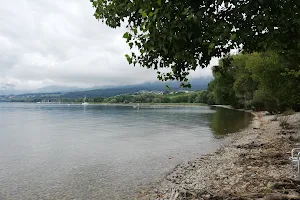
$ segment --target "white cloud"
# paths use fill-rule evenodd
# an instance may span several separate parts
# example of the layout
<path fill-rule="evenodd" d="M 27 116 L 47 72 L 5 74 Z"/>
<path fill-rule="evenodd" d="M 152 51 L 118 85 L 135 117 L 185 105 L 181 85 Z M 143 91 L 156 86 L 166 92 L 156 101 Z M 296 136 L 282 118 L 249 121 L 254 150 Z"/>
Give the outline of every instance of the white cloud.
<path fill-rule="evenodd" d="M 0 10 L 0 85 L 10 84 L 13 85 L 18 89 L 32 89 L 49 85 L 61 85 L 87 87 L 97 85 L 107 85 L 130 84 L 139 83 L 147 81 L 155 81 L 157 76 L 155 71 L 128 65 L 124 56 L 129 50 L 122 36 L 125 31 L 125 28 L 112 29 L 97 21 L 93 16 L 94 9 L 88 0 L 18 0 L 11 1 L 4 0 L 0 0 L 1 5 Z M 206 68 L 192 73 L 191 77 L 207 76 L 211 74 L 210 68 Z"/>

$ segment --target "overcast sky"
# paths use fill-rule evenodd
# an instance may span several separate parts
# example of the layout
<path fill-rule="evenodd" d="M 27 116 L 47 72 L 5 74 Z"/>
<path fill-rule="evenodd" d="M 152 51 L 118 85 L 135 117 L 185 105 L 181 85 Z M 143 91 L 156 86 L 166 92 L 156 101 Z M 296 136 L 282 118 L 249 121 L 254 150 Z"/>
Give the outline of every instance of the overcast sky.
<path fill-rule="evenodd" d="M 112 29 L 97 21 L 93 16 L 94 10 L 89 0 L 0 0 L 0 87 L 6 86 L 21 90 L 28 89 L 33 89 L 45 86 L 52 85 L 87 87 L 106 85 L 119 85 L 140 83 L 148 81 L 155 81 L 157 76 L 155 71 L 139 67 L 135 67 L 128 65 L 124 55 L 129 52 L 127 45 L 122 37 L 125 30 L 124 28 L 116 29 Z M 198 70 L 192 74 L 193 78 L 212 75 L 210 69 L 208 68 L 202 70 Z"/>

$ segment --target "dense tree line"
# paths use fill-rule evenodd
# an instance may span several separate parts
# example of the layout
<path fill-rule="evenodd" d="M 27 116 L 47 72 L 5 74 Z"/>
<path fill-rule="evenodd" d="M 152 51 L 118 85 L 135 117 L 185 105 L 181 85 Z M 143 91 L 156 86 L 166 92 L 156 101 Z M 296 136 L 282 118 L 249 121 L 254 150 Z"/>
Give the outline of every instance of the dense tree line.
<path fill-rule="evenodd" d="M 100 103 L 117 104 L 140 103 L 184 103 L 207 103 L 207 96 L 208 92 L 206 90 L 197 91 L 193 92 L 191 91 L 187 93 L 183 92 L 172 92 L 171 94 L 165 93 L 167 94 L 146 93 L 128 94 L 124 94 L 118 95 L 111 97 L 90 97 L 86 99 L 87 102 L 92 103 Z M 84 98 L 66 98 L 62 97 L 44 98 L 40 98 L 29 98 L 23 99 L 19 98 L 15 98 L 8 100 L 11 102 L 33 102 L 66 103 L 82 103 Z"/>
<path fill-rule="evenodd" d="M 296 72 L 299 67 L 298 65 L 291 65 L 291 63 L 278 53 L 274 51 L 268 51 L 262 53 L 240 54 L 227 57 L 220 60 L 219 66 L 213 67 L 214 80 L 209 85 L 208 89 L 209 93 L 208 96 L 210 103 L 221 104 L 229 104 L 237 108 L 244 108 L 263 109 L 272 112 L 276 112 L 291 108 L 297 110 L 300 108 L 300 80 L 299 73 Z"/>
<path fill-rule="evenodd" d="M 102 103 L 121 103 L 125 104 L 130 103 L 179 103 L 207 103 L 206 101 L 206 97 L 208 92 L 205 90 L 202 91 L 190 92 L 189 93 L 179 92 L 175 94 L 158 94 L 150 93 L 134 94 L 118 95 L 113 97 L 103 98 L 101 98 L 103 97 L 87 99 L 91 102 Z"/>

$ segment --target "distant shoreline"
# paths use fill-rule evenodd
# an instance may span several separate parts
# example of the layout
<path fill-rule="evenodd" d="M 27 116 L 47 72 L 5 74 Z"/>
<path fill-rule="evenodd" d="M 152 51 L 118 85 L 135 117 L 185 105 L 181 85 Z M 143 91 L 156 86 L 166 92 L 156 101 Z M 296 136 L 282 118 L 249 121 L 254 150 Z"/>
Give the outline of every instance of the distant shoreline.
<path fill-rule="evenodd" d="M 127 104 L 106 104 L 109 105 L 116 105 L 120 106 L 118 105 L 127 106 L 135 106 L 139 105 L 141 107 L 147 106 L 145 107 L 154 106 L 209 106 L 209 105 L 201 103 L 129 103 Z M 97 105 L 96 103 L 95 105 Z"/>
<path fill-rule="evenodd" d="M 94 105 L 113 106 L 136 106 L 139 104 L 140 107 L 147 106 L 147 107 L 152 106 L 211 106 L 211 105 L 200 103 L 126 103 L 128 104 L 121 103 L 108 103 L 88 102 L 89 104 L 85 106 Z M 68 103 L 62 102 L 64 103 L 54 102 L 48 102 L 50 103 L 42 102 L 39 103 L 35 102 L 3 102 L 5 101 L 1 102 L 0 103 L 19 103 L 30 104 L 49 105 L 81 105 L 81 103 L 76 103 L 72 102 Z"/>

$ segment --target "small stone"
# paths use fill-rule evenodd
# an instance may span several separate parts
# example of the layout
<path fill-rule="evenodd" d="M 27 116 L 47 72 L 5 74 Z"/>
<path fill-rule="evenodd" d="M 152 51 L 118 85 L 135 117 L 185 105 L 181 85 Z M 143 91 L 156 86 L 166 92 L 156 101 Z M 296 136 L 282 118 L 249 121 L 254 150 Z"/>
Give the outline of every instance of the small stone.
<path fill-rule="evenodd" d="M 210 194 L 206 194 L 201 196 L 204 198 L 208 198 L 206 199 L 210 198 Z"/>
<path fill-rule="evenodd" d="M 184 182 L 187 184 L 191 184 L 193 182 L 189 179 L 188 179 Z"/>

